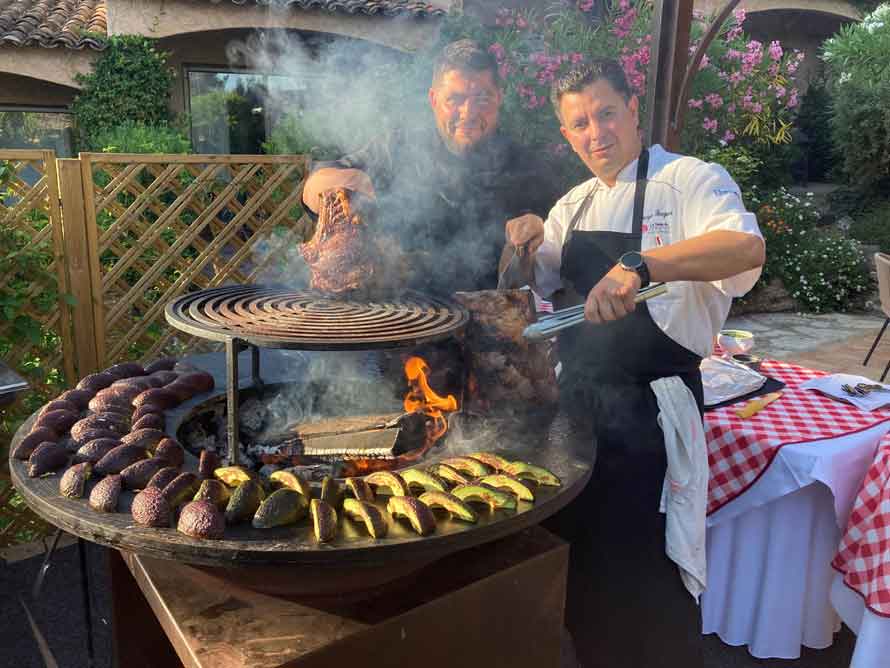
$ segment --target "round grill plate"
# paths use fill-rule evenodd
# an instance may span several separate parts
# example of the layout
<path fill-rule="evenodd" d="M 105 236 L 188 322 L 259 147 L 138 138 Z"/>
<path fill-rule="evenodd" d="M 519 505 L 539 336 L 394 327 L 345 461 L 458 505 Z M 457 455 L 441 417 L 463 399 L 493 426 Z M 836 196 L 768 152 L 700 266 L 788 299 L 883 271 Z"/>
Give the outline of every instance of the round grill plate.
<path fill-rule="evenodd" d="M 458 333 L 469 321 L 469 313 L 460 304 L 410 291 L 404 291 L 395 296 L 364 300 L 347 297 L 341 298 L 310 291 L 296 291 L 264 286 L 228 286 L 185 294 L 166 306 L 166 318 L 171 325 L 187 333 L 211 340 L 225 341 L 236 338 L 263 347 L 321 350 L 346 350 L 396 348 L 440 340 Z"/>

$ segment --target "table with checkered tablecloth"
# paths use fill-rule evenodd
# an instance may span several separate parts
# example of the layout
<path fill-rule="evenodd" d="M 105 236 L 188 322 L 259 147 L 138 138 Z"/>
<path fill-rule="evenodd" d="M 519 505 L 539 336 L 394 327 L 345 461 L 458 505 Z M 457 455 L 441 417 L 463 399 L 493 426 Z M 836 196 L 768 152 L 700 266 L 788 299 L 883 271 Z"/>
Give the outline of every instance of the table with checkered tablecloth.
<path fill-rule="evenodd" d="M 708 508 L 708 588 L 702 599 L 703 633 L 717 633 L 727 643 L 746 646 L 756 657 L 799 658 L 801 646 L 820 648 L 830 645 L 839 620 L 828 600 L 833 572 L 830 565 L 864 474 L 872 462 L 878 442 L 890 429 L 890 410 L 867 412 L 809 390 L 800 389 L 799 384 L 824 373 L 777 361 L 764 361 L 761 372 L 786 384 L 780 398 L 750 418 L 740 418 L 735 413 L 740 404 L 706 412 L 705 426 L 710 472 Z"/>

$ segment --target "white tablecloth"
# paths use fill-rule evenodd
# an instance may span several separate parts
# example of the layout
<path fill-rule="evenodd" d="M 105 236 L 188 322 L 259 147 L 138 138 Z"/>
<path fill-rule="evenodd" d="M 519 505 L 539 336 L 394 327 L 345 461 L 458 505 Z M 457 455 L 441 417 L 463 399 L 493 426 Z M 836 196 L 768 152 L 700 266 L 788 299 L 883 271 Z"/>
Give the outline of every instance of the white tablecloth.
<path fill-rule="evenodd" d="M 702 633 L 717 633 L 724 642 L 733 645 L 747 645 L 750 653 L 758 658 L 799 658 L 801 645 L 819 649 L 831 645 L 833 633 L 839 629 L 839 620 L 828 599 L 834 572 L 830 566 L 852 506 L 881 437 L 890 429 L 890 423 L 882 423 L 863 431 L 836 438 L 784 446 L 760 478 L 746 491 L 708 517 L 708 586 L 702 598 Z"/>
<path fill-rule="evenodd" d="M 890 662 L 890 619 L 875 614 L 865 606 L 862 597 L 845 585 L 841 574 L 834 572 L 830 595 L 831 602 L 841 619 L 857 636 L 854 652 L 850 668 L 886 668 Z"/>

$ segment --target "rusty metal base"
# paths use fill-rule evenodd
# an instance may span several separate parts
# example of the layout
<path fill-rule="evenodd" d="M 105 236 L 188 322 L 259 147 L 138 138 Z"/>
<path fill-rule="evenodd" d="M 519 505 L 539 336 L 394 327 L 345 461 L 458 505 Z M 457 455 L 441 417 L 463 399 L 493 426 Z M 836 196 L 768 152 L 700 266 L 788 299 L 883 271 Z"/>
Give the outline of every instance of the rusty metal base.
<path fill-rule="evenodd" d="M 363 601 L 329 601 L 323 606 L 261 594 L 218 580 L 186 565 L 111 551 L 116 666 L 166 666 L 246 668 L 328 668 L 341 665 L 371 665 L 380 668 L 477 666 L 539 668 L 559 666 L 569 545 L 537 526 L 498 541 L 450 555 L 424 568 L 411 587 L 383 593 Z"/>

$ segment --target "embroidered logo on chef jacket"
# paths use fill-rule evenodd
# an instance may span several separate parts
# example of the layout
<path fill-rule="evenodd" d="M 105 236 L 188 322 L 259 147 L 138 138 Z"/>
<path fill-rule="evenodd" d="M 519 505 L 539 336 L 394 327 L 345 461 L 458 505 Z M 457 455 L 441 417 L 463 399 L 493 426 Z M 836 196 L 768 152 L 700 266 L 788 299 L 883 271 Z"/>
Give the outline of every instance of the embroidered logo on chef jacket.
<path fill-rule="evenodd" d="M 663 246 L 671 243 L 671 228 L 673 216 L 673 211 L 668 210 L 657 209 L 643 216 L 641 228 L 642 234 L 650 239 L 650 246 Z"/>

